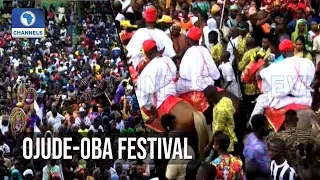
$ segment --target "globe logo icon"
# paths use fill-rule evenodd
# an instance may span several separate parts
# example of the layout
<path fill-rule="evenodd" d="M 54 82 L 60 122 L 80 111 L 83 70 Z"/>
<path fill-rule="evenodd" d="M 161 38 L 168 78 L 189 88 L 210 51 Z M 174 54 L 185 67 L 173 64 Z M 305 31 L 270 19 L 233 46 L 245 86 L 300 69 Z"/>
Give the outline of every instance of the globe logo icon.
<path fill-rule="evenodd" d="M 28 27 L 33 25 L 35 23 L 36 19 L 36 17 L 34 13 L 30 11 L 26 11 L 22 13 L 20 17 L 20 20 L 21 24 Z"/>

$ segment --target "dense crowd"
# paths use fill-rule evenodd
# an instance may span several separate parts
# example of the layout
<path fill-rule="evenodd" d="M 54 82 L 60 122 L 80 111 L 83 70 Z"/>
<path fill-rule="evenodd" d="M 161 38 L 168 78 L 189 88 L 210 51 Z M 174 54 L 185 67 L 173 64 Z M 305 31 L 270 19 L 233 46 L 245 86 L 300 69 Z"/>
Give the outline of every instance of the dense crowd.
<path fill-rule="evenodd" d="M 171 159 L 168 164 L 161 165 L 165 170 L 165 179 L 196 179 L 203 180 L 216 179 L 237 180 L 246 179 L 250 180 L 259 179 L 287 180 L 300 179 L 319 179 L 319 143 L 316 138 L 319 134 L 319 119 L 317 115 L 319 108 L 319 39 L 319 1 L 287 0 L 288 1 L 276 0 L 246 1 L 242 0 L 218 1 L 197 0 L 187 1 L 180 0 L 154 1 L 117 1 L 113 2 L 114 16 L 120 32 L 120 38 L 126 51 L 131 76 L 136 89 L 136 94 L 146 126 L 156 131 L 166 131 L 170 134 L 179 131 L 190 131 L 196 129 L 198 136 L 198 141 L 202 148 L 189 145 L 190 151 L 196 155 L 192 161 L 181 160 L 177 165 L 175 159 Z M 196 113 L 201 111 L 210 125 L 210 140 L 206 141 L 207 136 L 198 131 L 202 117 Z M 189 122 L 189 112 L 193 114 L 194 127 Z M 287 82 L 282 77 L 294 77 Z"/>
<path fill-rule="evenodd" d="M 112 18 L 111 7 L 109 3 L 97 1 L 90 1 L 77 3 L 71 2 L 65 5 L 45 7 L 35 6 L 39 8 L 43 8 L 45 12 L 45 37 L 40 39 L 16 39 L 11 36 L 11 11 L 12 7 L 8 6 L 0 10 L 0 97 L 0 179 L 13 179 L 17 180 L 28 179 L 58 180 L 69 179 L 119 179 L 125 171 L 131 172 L 123 176 L 138 177 L 142 176 L 139 168 L 144 167 L 144 162 L 130 162 L 126 160 L 117 160 L 116 156 L 111 160 L 87 160 L 81 159 L 79 152 L 73 152 L 73 160 L 66 160 L 24 159 L 22 155 L 22 142 L 24 137 L 73 137 L 72 145 L 79 146 L 81 137 L 110 137 L 112 144 L 116 143 L 118 137 L 143 136 L 144 129 L 142 128 L 140 114 L 136 98 L 133 92 L 128 69 L 121 59 L 121 48 L 115 23 Z M 35 3 L 16 3 L 13 8 L 33 8 Z"/>

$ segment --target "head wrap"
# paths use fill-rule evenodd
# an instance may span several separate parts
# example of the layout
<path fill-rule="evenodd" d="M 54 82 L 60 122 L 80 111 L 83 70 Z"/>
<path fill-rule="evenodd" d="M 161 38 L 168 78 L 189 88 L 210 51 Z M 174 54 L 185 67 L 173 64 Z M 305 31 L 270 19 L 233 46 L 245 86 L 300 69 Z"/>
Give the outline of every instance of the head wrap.
<path fill-rule="evenodd" d="M 149 39 L 143 42 L 143 50 L 144 52 L 148 52 L 149 51 L 155 47 L 157 47 L 156 43 L 153 39 Z"/>
<path fill-rule="evenodd" d="M 282 52 L 290 52 L 294 50 L 294 46 L 292 42 L 290 40 L 286 39 L 282 41 L 279 45 L 279 50 Z"/>
<path fill-rule="evenodd" d="M 187 33 L 187 37 L 188 37 L 193 40 L 195 41 L 199 41 L 202 35 L 202 34 L 201 30 L 197 27 L 193 27 L 192 29 L 191 27 Z"/>

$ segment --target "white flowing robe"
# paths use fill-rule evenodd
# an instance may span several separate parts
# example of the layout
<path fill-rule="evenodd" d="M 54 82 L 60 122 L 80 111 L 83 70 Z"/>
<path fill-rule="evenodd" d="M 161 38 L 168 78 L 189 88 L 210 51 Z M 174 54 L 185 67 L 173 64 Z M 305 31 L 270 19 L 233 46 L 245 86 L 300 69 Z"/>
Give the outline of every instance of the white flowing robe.
<path fill-rule="evenodd" d="M 166 99 L 168 97 L 171 95 L 176 96 L 176 86 L 173 80 L 176 76 L 176 70 L 177 72 L 176 66 L 173 61 L 168 57 L 165 56 L 161 57 L 157 57 L 150 61 L 147 66 L 146 66 L 138 77 L 136 94 L 139 105 L 145 109 L 150 110 L 151 106 L 156 106 L 154 107 L 159 108 Z"/>
<path fill-rule="evenodd" d="M 176 55 L 176 53 L 173 48 L 173 43 L 171 39 L 165 33 L 165 32 L 158 29 L 153 29 L 141 28 L 136 31 L 126 47 L 127 51 L 128 51 L 127 56 L 128 57 L 132 56 L 130 60 L 133 64 L 134 68 L 136 68 L 141 60 L 143 56 L 141 52 L 142 46 L 144 41 L 149 39 L 153 39 L 156 43 L 158 48 L 158 50 L 162 50 L 165 47 L 163 55 L 172 58 Z"/>
<path fill-rule="evenodd" d="M 306 58 L 290 57 L 276 63 L 274 63 L 262 70 L 261 69 L 260 75 L 262 79 L 262 89 L 263 93 L 257 98 L 257 102 L 255 108 L 252 113 L 251 117 L 256 114 L 261 114 L 264 112 L 264 108 L 270 107 L 272 108 L 279 109 L 293 103 L 302 105 L 311 106 L 312 101 L 312 97 L 311 93 L 312 89 L 310 86 L 314 79 L 315 71 L 315 67 L 312 61 Z"/>
<path fill-rule="evenodd" d="M 178 95 L 183 94 L 187 92 L 194 91 L 201 91 L 205 89 L 208 85 L 214 85 L 214 81 L 220 77 L 220 73 L 208 50 L 202 46 L 193 46 L 187 50 L 183 57 L 181 61 L 179 73 L 180 77 L 177 83 L 177 91 Z"/>

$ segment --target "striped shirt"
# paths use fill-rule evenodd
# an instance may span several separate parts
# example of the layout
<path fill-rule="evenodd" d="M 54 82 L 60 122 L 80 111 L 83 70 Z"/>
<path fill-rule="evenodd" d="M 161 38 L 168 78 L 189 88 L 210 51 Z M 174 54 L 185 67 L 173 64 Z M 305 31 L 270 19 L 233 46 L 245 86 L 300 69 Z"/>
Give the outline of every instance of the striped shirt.
<path fill-rule="evenodd" d="M 281 164 L 279 165 L 278 166 L 274 160 L 271 163 L 270 169 L 271 171 L 271 176 L 273 180 L 295 180 L 296 178 L 296 173 L 294 169 L 290 167 L 287 161 L 286 160 Z"/>

